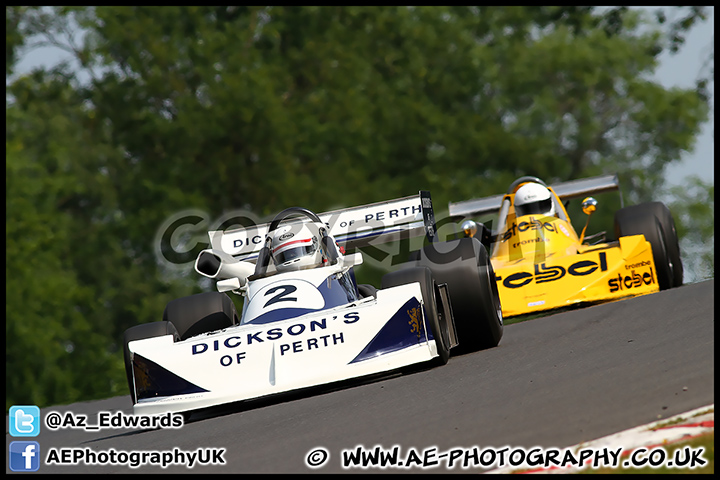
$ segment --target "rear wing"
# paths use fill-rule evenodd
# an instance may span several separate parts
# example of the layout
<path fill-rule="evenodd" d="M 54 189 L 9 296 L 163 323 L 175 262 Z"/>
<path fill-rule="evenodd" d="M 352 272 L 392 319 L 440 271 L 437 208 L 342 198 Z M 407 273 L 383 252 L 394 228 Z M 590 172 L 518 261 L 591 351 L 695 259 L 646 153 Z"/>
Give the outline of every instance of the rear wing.
<path fill-rule="evenodd" d="M 327 225 L 330 235 L 335 238 L 338 244 L 348 249 L 390 242 L 402 239 L 426 235 L 429 241 L 434 241 L 436 236 L 436 228 L 431 198 L 429 191 L 421 191 L 417 195 L 355 207 L 335 210 L 318 215 L 322 222 Z M 223 231 L 210 231 L 209 235 L 212 249 L 221 251 L 233 256 L 238 260 L 254 261 L 263 246 L 270 222 L 263 224 Z M 289 219 L 290 223 L 309 219 Z"/>
<path fill-rule="evenodd" d="M 561 200 L 567 200 L 582 196 L 616 190 L 619 190 L 619 181 L 616 174 L 612 174 L 564 182 L 553 185 L 549 185 Z M 452 203 L 449 203 L 449 214 L 451 217 L 478 216 L 485 214 L 495 213 L 499 211 L 505 194 L 501 194 L 482 198 Z M 621 193 L 621 206 L 623 202 Z"/>

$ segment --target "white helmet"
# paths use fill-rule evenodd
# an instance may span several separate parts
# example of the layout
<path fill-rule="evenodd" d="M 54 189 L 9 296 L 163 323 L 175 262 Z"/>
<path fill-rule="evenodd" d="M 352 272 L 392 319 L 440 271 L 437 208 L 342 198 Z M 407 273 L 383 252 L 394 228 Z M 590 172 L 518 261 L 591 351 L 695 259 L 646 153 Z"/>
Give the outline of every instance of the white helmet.
<path fill-rule="evenodd" d="M 306 223 L 301 226 L 295 225 L 289 225 L 283 226 L 275 230 L 272 234 L 270 249 L 271 253 L 276 269 L 280 272 L 300 269 L 310 266 L 321 266 L 323 263 L 322 252 L 319 248 L 319 243 L 318 236 L 309 228 Z"/>
<path fill-rule="evenodd" d="M 519 188 L 515 194 L 514 204 L 517 217 L 532 214 L 546 216 L 555 216 L 555 208 L 551 192 L 545 187 L 537 183 L 526 183 Z"/>

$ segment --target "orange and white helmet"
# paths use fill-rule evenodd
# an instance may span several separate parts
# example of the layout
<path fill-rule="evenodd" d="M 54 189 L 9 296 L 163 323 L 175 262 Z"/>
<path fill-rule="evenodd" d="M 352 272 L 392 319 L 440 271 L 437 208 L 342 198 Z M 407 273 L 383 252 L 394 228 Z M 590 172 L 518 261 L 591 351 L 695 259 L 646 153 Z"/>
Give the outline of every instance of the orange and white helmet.
<path fill-rule="evenodd" d="M 555 208 L 551 192 L 545 187 L 537 183 L 526 183 L 519 188 L 515 194 L 515 198 L 514 203 L 516 215 L 518 217 L 532 214 L 546 216 L 555 216 Z"/>
<path fill-rule="evenodd" d="M 272 233 L 270 248 L 273 261 L 277 270 L 281 272 L 322 265 L 322 252 L 319 248 L 319 241 L 318 236 L 309 228 L 307 224 L 299 225 L 286 225 L 279 228 Z"/>

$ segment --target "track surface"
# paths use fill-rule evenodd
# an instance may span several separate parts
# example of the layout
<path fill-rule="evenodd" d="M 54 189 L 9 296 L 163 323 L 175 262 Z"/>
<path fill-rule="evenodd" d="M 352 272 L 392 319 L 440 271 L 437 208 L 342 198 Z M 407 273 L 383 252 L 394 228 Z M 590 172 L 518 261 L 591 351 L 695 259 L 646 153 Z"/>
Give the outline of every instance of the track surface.
<path fill-rule="evenodd" d="M 323 393 L 316 393 L 278 401 L 226 407 L 198 415 L 179 430 L 104 430 L 93 432 L 69 429 L 51 432 L 43 425 L 39 437 L 22 439 L 6 436 L 7 447 L 12 440 L 35 440 L 39 443 L 43 460 L 38 473 L 182 472 L 203 473 L 342 473 L 341 452 L 361 445 L 367 448 L 400 446 L 401 458 L 411 449 L 419 452 L 436 446 L 438 454 L 454 448 L 523 447 L 567 447 L 714 403 L 714 279 L 650 295 L 582 309 L 506 326 L 499 348 L 452 357 L 449 365 Z M 126 466 L 46 465 L 44 460 L 51 447 L 77 447 L 103 451 L 172 451 L 174 447 L 191 452 L 200 447 L 224 449 L 222 466 L 195 466 L 191 471 L 182 466 L 130 468 Z M 88 424 L 97 424 L 97 411 L 132 413 L 128 395 L 104 400 L 42 409 L 41 418 L 53 411 L 88 415 Z M 319 446 L 329 450 L 329 461 L 319 470 L 310 470 L 304 461 L 309 452 Z M 431 472 L 445 471 L 447 463 L 442 461 Z M 471 472 L 456 467 L 453 472 Z"/>

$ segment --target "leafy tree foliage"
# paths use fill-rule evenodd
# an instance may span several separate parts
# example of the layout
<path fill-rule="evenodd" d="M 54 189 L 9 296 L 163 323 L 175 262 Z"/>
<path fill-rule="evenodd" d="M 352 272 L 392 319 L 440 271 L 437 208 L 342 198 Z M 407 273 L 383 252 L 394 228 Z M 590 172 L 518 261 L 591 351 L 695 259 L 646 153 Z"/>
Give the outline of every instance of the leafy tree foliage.
<path fill-rule="evenodd" d="M 74 106 L 78 96 L 62 82 L 52 81 L 40 73 L 14 83 L 17 104 L 7 109 L 6 180 L 7 189 L 6 302 L 6 380 L 8 405 L 24 401 L 40 405 L 63 400 L 69 401 L 112 392 L 118 366 L 111 323 L 98 314 L 98 301 L 102 302 L 103 295 L 85 280 L 83 270 L 107 268 L 119 257 L 90 251 L 86 238 L 92 243 L 107 235 L 85 208 L 91 203 L 112 205 L 112 190 L 105 188 L 107 181 L 87 167 L 104 153 L 101 146 L 95 147 L 86 130 L 77 127 L 88 114 Z"/>
<path fill-rule="evenodd" d="M 431 191 L 439 218 L 448 202 L 498 193 L 520 175 L 535 175 L 551 182 L 616 171 L 621 175 L 626 203 L 653 199 L 652 192 L 663 186 L 663 168 L 691 148 L 708 112 L 708 98 L 701 89 L 666 89 L 648 80 L 662 52 L 682 43 L 684 32 L 707 13 L 698 6 L 673 24 L 672 42 L 658 32 L 659 19 L 625 7 L 197 7 L 6 7 L 7 228 L 7 405 L 24 402 L 42 405 L 125 393 L 119 342 L 124 329 L 159 319 L 168 300 L 210 288 L 188 268 L 182 273 L 164 270 L 156 247 L 160 227 L 173 213 L 194 208 L 214 219 L 241 207 L 265 218 L 292 204 L 322 211 Z M 66 64 L 17 77 L 16 62 L 28 48 L 53 44 L 72 54 L 78 68 Z M 376 281 L 380 273 L 369 269 L 363 273 Z M 689 219 L 708 212 L 688 209 Z M 191 257 L 203 246 L 196 241 Z"/>
<path fill-rule="evenodd" d="M 689 283 L 714 278 L 714 185 L 696 176 L 692 176 L 685 185 L 671 187 L 669 193 L 673 200 L 669 207 L 673 213 L 678 234 L 681 239 L 681 247 L 686 275 L 685 281 Z"/>

